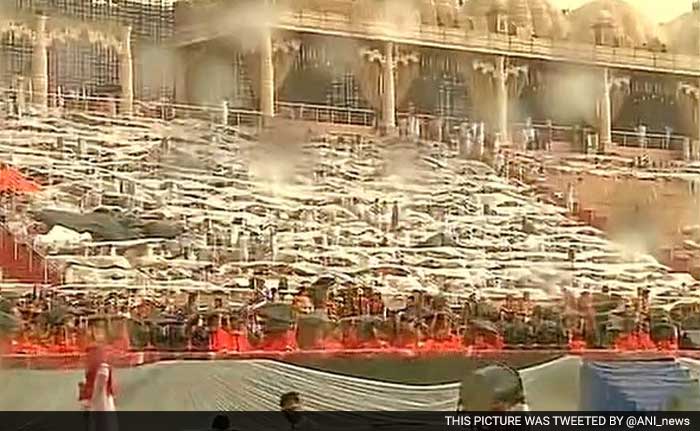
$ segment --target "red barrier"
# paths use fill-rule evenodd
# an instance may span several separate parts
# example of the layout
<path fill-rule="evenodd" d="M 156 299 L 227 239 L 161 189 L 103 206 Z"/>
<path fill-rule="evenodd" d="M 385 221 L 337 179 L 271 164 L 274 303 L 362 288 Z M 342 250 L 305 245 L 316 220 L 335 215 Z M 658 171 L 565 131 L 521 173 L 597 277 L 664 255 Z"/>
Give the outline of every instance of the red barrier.
<path fill-rule="evenodd" d="M 29 246 L 16 240 L 14 236 L 4 228 L 0 228 L 0 268 L 2 268 L 4 280 L 12 280 L 20 283 L 37 284 L 55 284 L 59 281 L 59 277 L 52 265 L 48 265 L 45 272 L 45 260 L 43 256 L 35 251 Z"/>
<path fill-rule="evenodd" d="M 641 334 L 633 333 L 618 337 L 618 338 L 615 342 L 615 348 L 622 351 L 635 351 L 656 350 L 656 346 L 651 340 L 647 334 Z"/>
<path fill-rule="evenodd" d="M 220 328 L 210 334 L 208 350 L 196 351 L 190 347 L 181 351 L 169 351 L 157 350 L 150 346 L 141 351 L 133 351 L 127 336 L 122 336 L 105 346 L 111 355 L 124 365 L 137 365 L 141 363 L 163 360 L 192 359 L 224 359 L 277 358 L 289 355 L 361 355 L 371 354 L 412 356 L 454 354 L 474 355 L 511 354 L 515 352 L 559 352 L 563 354 L 584 354 L 613 352 L 617 355 L 662 355 L 674 356 L 679 354 L 677 340 L 669 340 L 655 344 L 646 333 L 636 333 L 620 337 L 615 344 L 615 350 L 590 350 L 582 339 L 572 338 L 567 348 L 550 348 L 539 346 L 510 346 L 516 350 L 508 350 L 500 336 L 477 336 L 471 345 L 465 346 L 462 338 L 455 335 L 441 340 L 432 339 L 415 343 L 407 343 L 402 346 L 392 346 L 382 339 L 364 342 L 348 339 L 341 341 L 327 340 L 309 349 L 299 349 L 294 331 L 268 338 L 254 347 L 249 343 L 246 331 L 233 331 Z M 62 340 L 54 344 L 40 344 L 24 337 L 6 344 L 4 359 L 30 368 L 62 368 L 76 366 L 88 344 L 79 340 Z"/>
<path fill-rule="evenodd" d="M 313 357 L 339 357 L 363 359 L 371 357 L 420 358 L 435 358 L 447 355 L 462 355 L 467 358 L 502 361 L 512 357 L 537 354 L 555 356 L 563 356 L 571 354 L 596 360 L 651 360 L 679 357 L 700 359 L 700 351 L 681 351 L 667 352 L 651 351 L 623 352 L 616 350 L 585 350 L 572 352 L 565 349 L 523 350 L 479 350 L 470 348 L 453 351 L 418 350 L 389 348 L 378 349 L 287 351 L 274 352 L 257 350 L 245 352 L 176 352 L 154 351 L 132 352 L 110 352 L 110 363 L 116 367 L 132 367 L 164 361 L 219 360 L 242 360 L 259 359 L 284 360 L 288 358 Z M 1 357 L 4 367 L 13 368 L 44 369 L 83 369 L 85 362 L 85 354 L 79 353 L 65 354 L 23 355 L 5 355 Z"/>

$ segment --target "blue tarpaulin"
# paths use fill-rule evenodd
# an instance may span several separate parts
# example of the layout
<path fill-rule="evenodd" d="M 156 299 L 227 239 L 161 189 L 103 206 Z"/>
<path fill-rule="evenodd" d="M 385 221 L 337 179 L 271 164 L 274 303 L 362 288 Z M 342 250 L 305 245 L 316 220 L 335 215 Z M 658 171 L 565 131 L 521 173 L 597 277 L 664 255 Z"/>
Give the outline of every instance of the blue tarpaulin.
<path fill-rule="evenodd" d="M 584 362 L 580 372 L 581 402 L 580 409 L 586 411 L 665 411 L 675 399 L 682 398 L 685 404 L 700 404 L 700 385 L 697 379 L 692 377 L 689 370 L 675 361 L 619 361 L 615 362 Z"/>

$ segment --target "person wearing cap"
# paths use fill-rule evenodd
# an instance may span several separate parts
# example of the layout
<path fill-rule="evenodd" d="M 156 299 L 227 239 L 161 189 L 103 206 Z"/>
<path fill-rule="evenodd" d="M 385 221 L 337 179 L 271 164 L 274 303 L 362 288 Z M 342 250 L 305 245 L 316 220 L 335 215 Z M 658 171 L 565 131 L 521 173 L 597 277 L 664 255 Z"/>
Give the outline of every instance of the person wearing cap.
<path fill-rule="evenodd" d="M 457 411 L 530 411 L 525 395 L 522 379 L 517 371 L 507 366 L 500 364 L 494 364 L 469 372 L 461 384 Z"/>

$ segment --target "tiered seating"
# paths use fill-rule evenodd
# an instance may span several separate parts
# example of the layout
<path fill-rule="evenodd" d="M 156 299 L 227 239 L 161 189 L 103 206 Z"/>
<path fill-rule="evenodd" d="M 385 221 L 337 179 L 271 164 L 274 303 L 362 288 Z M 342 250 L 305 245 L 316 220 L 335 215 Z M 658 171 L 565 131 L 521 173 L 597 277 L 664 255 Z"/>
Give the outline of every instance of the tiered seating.
<path fill-rule="evenodd" d="M 432 292 L 447 290 L 454 303 L 479 290 L 484 298 L 502 300 L 506 294 L 527 290 L 533 301 L 547 300 L 562 289 L 576 293 L 608 288 L 613 295 L 633 296 L 642 282 L 649 288 L 656 301 L 675 301 L 689 276 L 671 273 L 651 257 L 634 253 L 605 239 L 601 232 L 566 218 L 562 209 L 536 201 L 527 186 L 507 181 L 481 162 L 464 159 L 454 146 L 425 142 L 415 144 L 350 135 L 311 140 L 304 129 L 298 137 L 287 127 L 254 137 L 199 121 L 116 120 L 73 113 L 60 118 L 25 117 L 18 121 L 8 121 L 0 132 L 0 158 L 32 178 L 45 179 L 40 192 L 31 194 L 31 209 L 20 223 L 64 226 L 79 236 L 87 232 L 93 239 L 59 240 L 45 248 L 52 261 L 71 267 L 65 284 L 193 286 L 212 288 L 230 285 L 246 286 L 252 273 L 265 272 L 266 287 L 274 287 L 283 273 L 291 292 L 325 274 L 391 294 L 408 292 L 418 286 Z M 152 254 L 140 257 L 133 240 L 153 240 Z M 392 225 L 396 206 L 396 227 Z"/>
<path fill-rule="evenodd" d="M 675 361 L 642 361 L 596 362 L 587 363 L 582 367 L 580 376 L 581 384 L 581 410 L 588 411 L 664 411 L 681 401 L 684 410 L 696 410 L 700 405 L 700 386 L 697 378 L 692 377 L 688 369 Z"/>

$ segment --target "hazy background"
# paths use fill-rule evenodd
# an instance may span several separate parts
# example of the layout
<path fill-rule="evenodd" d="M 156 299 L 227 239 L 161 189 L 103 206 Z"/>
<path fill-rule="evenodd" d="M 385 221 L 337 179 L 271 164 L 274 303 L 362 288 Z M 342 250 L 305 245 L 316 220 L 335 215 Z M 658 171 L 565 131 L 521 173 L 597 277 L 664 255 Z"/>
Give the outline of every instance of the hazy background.
<path fill-rule="evenodd" d="M 652 19 L 652 22 L 660 23 L 669 21 L 686 12 L 691 11 L 693 0 L 628 0 L 627 2 Z M 550 0 L 551 3 L 561 9 L 574 9 L 588 2 L 588 0 Z"/>

